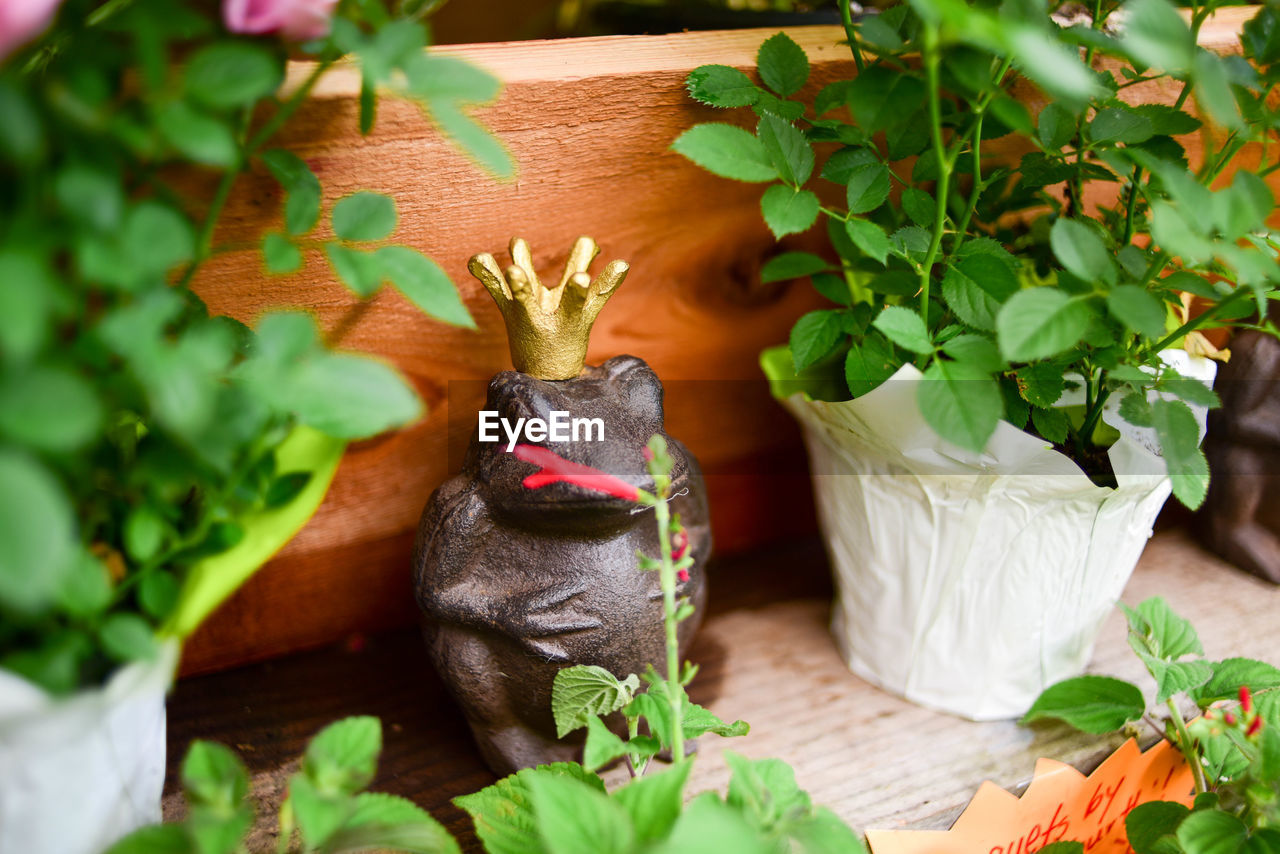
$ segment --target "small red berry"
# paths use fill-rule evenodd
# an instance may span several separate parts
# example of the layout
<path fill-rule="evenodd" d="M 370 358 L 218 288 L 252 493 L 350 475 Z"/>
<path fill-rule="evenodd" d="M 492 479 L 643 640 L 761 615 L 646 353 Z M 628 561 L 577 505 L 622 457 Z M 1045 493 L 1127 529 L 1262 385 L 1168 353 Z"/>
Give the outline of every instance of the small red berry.
<path fill-rule="evenodd" d="M 1248 714 L 1252 712 L 1253 708 L 1253 700 L 1250 688 L 1246 685 L 1242 685 L 1239 690 L 1239 695 L 1242 713 Z"/>

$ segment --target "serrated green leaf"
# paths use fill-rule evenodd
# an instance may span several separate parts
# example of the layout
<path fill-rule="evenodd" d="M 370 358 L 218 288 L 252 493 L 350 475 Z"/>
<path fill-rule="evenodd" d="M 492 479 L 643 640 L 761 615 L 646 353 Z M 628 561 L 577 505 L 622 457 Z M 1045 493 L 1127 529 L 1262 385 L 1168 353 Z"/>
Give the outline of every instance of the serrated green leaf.
<path fill-rule="evenodd" d="M 1037 432 L 1041 437 L 1054 444 L 1063 444 L 1067 438 L 1070 422 L 1067 416 L 1062 410 L 1050 408 L 1048 409 L 1036 407 L 1031 410 L 1031 420 Z"/>
<path fill-rule="evenodd" d="M 461 299 L 453 282 L 439 265 L 418 251 L 406 246 L 386 246 L 377 250 L 377 260 L 384 274 L 391 284 L 423 312 L 446 323 L 469 329 L 477 328 L 475 322 Z"/>
<path fill-rule="evenodd" d="M 803 49 L 784 33 L 778 33 L 762 43 L 757 55 L 757 63 L 759 74 L 766 85 L 780 96 L 785 97 L 797 93 L 807 80 L 809 75 L 809 61 Z"/>
<path fill-rule="evenodd" d="M 341 239 L 354 242 L 376 241 L 386 238 L 394 231 L 397 221 L 396 207 L 393 199 L 383 194 L 361 191 L 342 197 L 334 206 L 331 217 L 334 233 Z"/>
<path fill-rule="evenodd" d="M 845 377 L 851 396 L 855 398 L 867 393 L 880 385 L 894 374 L 901 365 L 895 357 L 891 346 L 878 335 L 867 335 L 860 341 L 852 344 L 845 360 Z"/>
<path fill-rule="evenodd" d="M 1058 102 L 1051 102 L 1042 109 L 1037 121 L 1037 135 L 1043 147 L 1051 151 L 1058 151 L 1070 141 L 1076 132 L 1076 117 L 1067 107 Z"/>
<path fill-rule="evenodd" d="M 1065 388 L 1065 378 L 1059 366 L 1047 363 L 1028 365 L 1019 369 L 1016 374 L 1016 381 L 1021 397 L 1034 406 L 1045 408 L 1055 406 Z"/>
<path fill-rule="evenodd" d="M 776 840 L 767 839 L 752 826 L 741 811 L 724 803 L 714 792 L 706 792 L 693 800 L 678 819 L 665 843 L 653 849 L 660 854 L 680 854 L 684 852 L 733 852 L 737 854 L 777 854 L 779 846 Z"/>
<path fill-rule="evenodd" d="M 683 133 L 672 143 L 672 149 L 703 168 L 722 177 L 749 182 L 775 181 L 779 176 L 759 138 L 746 130 L 732 125 L 716 123 L 705 123 L 694 126 Z"/>
<path fill-rule="evenodd" d="M 795 190 L 784 184 L 773 184 L 762 195 L 761 204 L 763 218 L 776 239 L 780 239 L 785 236 L 806 231 L 816 222 L 820 208 L 819 197 L 807 190 Z"/>
<path fill-rule="evenodd" d="M 810 312 L 802 316 L 791 329 L 789 345 L 794 367 L 798 373 L 827 355 L 836 345 L 843 333 L 843 311 L 834 309 Z"/>
<path fill-rule="evenodd" d="M 1003 303 L 1019 290 L 1019 283 L 1010 269 L 997 255 L 980 254 L 964 258 L 946 270 L 942 284 L 943 295 L 952 311 L 966 324 L 980 330 L 991 331 L 996 330 L 996 318 Z"/>
<path fill-rule="evenodd" d="M 772 258 L 764 264 L 761 270 L 761 279 L 764 284 L 798 278 L 831 269 L 832 265 L 818 256 L 804 252 L 784 252 Z"/>
<path fill-rule="evenodd" d="M 366 787 L 373 779 L 382 745 L 381 723 L 377 718 L 369 716 L 356 716 L 343 719 L 327 726 L 312 739 L 307 748 L 302 767 L 303 772 L 320 793 L 327 795 L 350 795 Z"/>
<path fill-rule="evenodd" d="M 1128 722 L 1141 718 L 1147 708 L 1141 690 L 1128 682 L 1104 676 L 1087 675 L 1063 681 L 1051 686 L 1041 694 L 1020 722 L 1024 724 L 1043 719 L 1059 719 L 1084 732 L 1102 734 L 1121 729 Z"/>
<path fill-rule="evenodd" d="M 1199 447 L 1199 427 L 1195 417 L 1185 403 L 1180 401 L 1158 400 L 1152 403 L 1153 424 L 1168 471 L 1173 483 L 1173 493 L 1187 508 L 1196 509 L 1203 501 L 1208 489 L 1209 471 L 1207 462 Z"/>
<path fill-rule="evenodd" d="M 628 744 L 610 730 L 598 716 L 587 716 L 587 732 L 583 753 L 583 766 L 590 771 L 595 771 L 627 755 L 629 751 Z"/>
<path fill-rule="evenodd" d="M 1255 693 L 1280 687 L 1280 669 L 1263 662 L 1245 658 L 1235 657 L 1212 663 L 1213 673 L 1211 678 L 1192 692 L 1192 696 L 1202 708 L 1216 701 L 1237 698 L 1241 686 L 1246 686 Z"/>
<path fill-rule="evenodd" d="M 556 763 L 519 771 L 476 793 L 452 799 L 454 804 L 468 813 L 474 821 L 477 835 L 489 854 L 538 854 L 547 850 L 539 836 L 538 827 L 530 802 L 530 778 L 541 776 L 566 776 L 583 782 L 600 793 L 605 792 L 605 786 L 598 776 L 573 763 Z"/>
<path fill-rule="evenodd" d="M 848 103 L 858 127 L 865 133 L 869 135 L 896 125 L 909 119 L 925 101 L 926 89 L 923 82 L 914 75 L 901 74 L 882 65 L 870 65 L 855 77 L 847 92 Z"/>
<path fill-rule="evenodd" d="M 536 817 L 538 834 L 548 854 L 623 854 L 631 849 L 635 839 L 635 833 L 628 814 L 622 806 L 588 784 L 567 776 L 534 775 L 528 779 L 529 801 Z"/>
<path fill-rule="evenodd" d="M 368 357 L 339 354 L 318 354 L 296 366 L 289 374 L 287 386 L 279 388 L 274 402 L 280 409 L 297 415 L 302 422 L 331 437 L 349 439 L 365 438 L 414 421 L 423 414 L 422 404 L 414 391 L 394 369 Z"/>
<path fill-rule="evenodd" d="M 138 273 L 161 275 L 192 257 L 195 244 L 194 231 L 186 218 L 169 206 L 152 200 L 145 200 L 134 206 L 126 215 L 122 238 L 122 254 L 127 261 Z"/>
<path fill-rule="evenodd" d="M 1132 609 L 1122 605 L 1128 621 L 1130 631 L 1129 644 L 1136 652 L 1169 661 L 1174 661 L 1187 655 L 1203 655 L 1204 651 L 1195 629 L 1189 621 L 1175 613 L 1163 597 L 1157 596 L 1148 598 Z"/>
<path fill-rule="evenodd" d="M 1143 142 L 1153 137 L 1153 129 L 1149 120 L 1142 114 L 1129 108 L 1109 107 L 1098 111 L 1088 126 L 1090 139 L 1094 145 L 1103 145 L 1119 143 L 1134 144 Z"/>
<path fill-rule="evenodd" d="M 812 283 L 815 289 L 826 298 L 831 301 L 844 306 L 851 306 L 852 298 L 847 281 L 842 275 L 831 273 L 814 273 L 811 278 Z"/>
<path fill-rule="evenodd" d="M 1167 311 L 1165 306 L 1155 295 L 1138 285 L 1121 285 L 1112 289 L 1107 296 L 1107 303 L 1110 313 L 1132 330 L 1148 338 L 1158 339 L 1164 334 Z"/>
<path fill-rule="evenodd" d="M 1091 313 L 1084 303 L 1056 289 L 1041 287 L 1023 290 L 1013 295 L 1001 308 L 996 318 L 997 339 L 1003 356 L 1010 361 L 1030 361 L 1050 358 L 1074 346 L 1080 341 L 1089 324 Z"/>
<path fill-rule="evenodd" d="M 556 723 L 558 739 L 587 724 L 592 716 L 606 716 L 620 709 L 630 701 L 639 687 L 639 678 L 633 673 L 624 680 L 620 680 L 607 670 L 598 666 L 578 665 L 562 669 L 557 673 L 553 683 L 552 700 L 552 712 Z"/>
<path fill-rule="evenodd" d="M 1160 391 L 1170 393 L 1189 404 L 1209 408 L 1216 408 L 1222 404 L 1215 391 L 1202 381 L 1191 377 L 1184 377 L 1170 370 L 1163 373 L 1158 387 Z"/>
<path fill-rule="evenodd" d="M 406 799 L 388 794 L 367 792 L 356 795 L 355 809 L 343 826 L 330 836 L 325 848 L 326 852 L 362 851 L 370 849 L 387 849 L 410 854 L 457 854 L 461 849 L 445 828 L 425 811 Z"/>
<path fill-rule="evenodd" d="M 968 333 L 964 333 L 947 340 L 942 346 L 943 352 L 958 362 L 965 362 L 984 372 L 993 373 L 1001 371 L 1004 367 L 1004 363 L 994 342 L 984 336 Z"/>
<path fill-rule="evenodd" d="M 174 824 L 167 825 L 155 825 L 135 831 L 114 844 L 107 850 L 106 854 L 198 854 L 183 826 Z"/>
<path fill-rule="evenodd" d="M 888 306 L 882 310 L 873 322 L 873 326 L 881 332 L 891 341 L 897 345 L 917 353 L 932 353 L 934 349 L 932 339 L 924 322 L 918 313 L 911 309 L 901 306 Z"/>
<path fill-rule="evenodd" d="M 1186 854 L 1238 854 L 1248 837 L 1248 828 L 1239 818 L 1227 812 L 1216 810 L 1200 810 L 1187 815 L 1179 825 L 1175 835 Z"/>
<path fill-rule="evenodd" d="M 1150 801 L 1138 805 L 1125 816 L 1125 824 L 1128 841 L 1135 854 L 1162 854 L 1161 848 L 1157 847 L 1162 841 L 1172 837 L 1181 821 L 1190 813 L 1189 809 L 1180 803 L 1164 801 Z"/>
<path fill-rule="evenodd" d="M 1204 661 L 1194 661 L 1171 662 L 1139 651 L 1138 654 L 1156 681 L 1157 689 L 1155 700 L 1156 704 L 1162 704 L 1176 694 L 1189 691 L 1207 682 L 1212 677 L 1212 667 Z"/>
<path fill-rule="evenodd" d="M 845 233 L 853 244 L 866 255 L 884 265 L 891 248 L 891 244 L 888 236 L 882 227 L 870 220 L 855 217 L 846 220 L 844 224 Z"/>
<path fill-rule="evenodd" d="M 1068 271 L 1088 282 L 1102 281 L 1113 284 L 1116 277 L 1115 266 L 1110 253 L 1102 240 L 1092 228 L 1078 221 L 1059 217 L 1054 223 L 1050 231 L 1050 242 L 1055 256 Z"/>
<path fill-rule="evenodd" d="M 890 190 L 890 177 L 887 167 L 882 163 L 876 162 L 854 167 L 850 172 L 846 189 L 847 204 L 851 214 L 865 214 L 877 209 L 887 200 Z"/>
<path fill-rule="evenodd" d="M 686 87 L 691 97 L 700 102 L 714 107 L 727 108 L 750 106 L 759 99 L 760 89 L 742 72 L 737 69 L 723 65 L 703 65 L 691 71 L 686 79 Z"/>
<path fill-rule="evenodd" d="M 1164 0 L 1131 0 L 1127 7 L 1129 17 L 1121 37 L 1121 45 L 1143 64 L 1175 74 L 1183 72 L 1190 68 L 1195 50 L 1195 40 L 1187 24 L 1172 5 Z"/>
<path fill-rule="evenodd" d="M 811 176 L 815 160 L 812 147 L 802 132 L 790 122 L 772 114 L 764 114 L 758 124 L 757 135 L 770 162 L 782 180 L 794 186 L 803 185 Z"/>
<path fill-rule="evenodd" d="M 918 385 L 917 401 L 927 422 L 943 438 L 967 450 L 981 452 L 992 435 L 1003 412 L 1003 399 L 996 382 L 989 373 L 967 363 L 934 360 L 924 374 L 924 381 Z"/>
<path fill-rule="evenodd" d="M 1145 394 L 1138 392 L 1134 392 L 1125 396 L 1120 402 L 1119 413 L 1122 418 L 1131 424 L 1138 427 L 1151 427 L 1154 422 L 1150 402 Z"/>
<path fill-rule="evenodd" d="M 181 767 L 181 781 L 189 805 L 213 807 L 230 811 L 240 806 L 248 794 L 249 788 L 248 773 L 243 763 L 235 753 L 220 743 L 197 739 L 191 743 Z"/>
<path fill-rule="evenodd" d="M 296 773 L 290 777 L 287 804 L 293 815 L 307 848 L 314 850 L 325 844 L 330 837 L 343 825 L 354 808 L 354 800 L 337 792 L 323 792 L 310 777 L 302 773 Z"/>
<path fill-rule="evenodd" d="M 642 845 L 659 841 L 667 837 L 681 813 L 683 806 L 683 793 L 693 762 L 683 762 L 657 774 L 649 774 L 634 780 L 613 793 L 612 799 L 626 810 L 635 829 L 636 842 Z"/>
<path fill-rule="evenodd" d="M 928 228 L 932 227 L 936 212 L 936 202 L 930 194 L 915 188 L 904 189 L 901 198 L 901 206 L 908 216 L 916 225 Z"/>

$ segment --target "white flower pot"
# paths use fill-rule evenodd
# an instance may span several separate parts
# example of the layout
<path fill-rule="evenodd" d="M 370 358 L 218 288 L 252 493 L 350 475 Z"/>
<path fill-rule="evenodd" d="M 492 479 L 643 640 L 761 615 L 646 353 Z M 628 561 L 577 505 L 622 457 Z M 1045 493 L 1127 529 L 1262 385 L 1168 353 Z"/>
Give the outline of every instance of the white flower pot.
<path fill-rule="evenodd" d="M 1040 440 L 1003 421 L 981 455 L 956 447 L 934 433 L 915 404 L 920 372 L 908 364 L 883 385 L 858 399 L 832 403 L 794 394 L 784 402 L 802 424 L 808 446 L 819 518 L 836 578 L 837 595 L 831 628 L 847 664 L 860 677 L 919 704 L 979 721 L 1021 716 L 1046 686 L 1083 671 L 1102 625 L 1132 572 L 1172 486 L 1146 432 L 1120 421 L 1113 408 L 1103 417 L 1123 434 L 1108 452 L 1119 483 L 1116 489 L 1095 486 L 1075 463 Z M 1211 383 L 1216 367 L 1207 360 L 1189 360 L 1180 350 L 1169 357 L 1182 374 Z"/>
<path fill-rule="evenodd" d="M 58 699 L 10 672 L 0 671 L 0 854 L 98 854 L 129 831 L 160 820 L 160 801 L 165 775 L 166 735 L 165 698 L 178 659 L 178 643 L 169 640 L 154 661 L 133 663 L 117 671 L 104 686 Z"/>

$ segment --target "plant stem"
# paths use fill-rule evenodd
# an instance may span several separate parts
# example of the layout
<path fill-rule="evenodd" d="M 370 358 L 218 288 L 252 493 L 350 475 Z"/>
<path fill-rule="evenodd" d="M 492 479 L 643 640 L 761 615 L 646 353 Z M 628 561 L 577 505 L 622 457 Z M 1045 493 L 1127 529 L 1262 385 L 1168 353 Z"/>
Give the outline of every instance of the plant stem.
<path fill-rule="evenodd" d="M 212 240 L 215 227 L 235 182 L 257 152 L 280 128 L 307 98 L 318 80 L 333 63 L 333 59 L 326 59 L 317 63 L 312 72 L 290 97 L 244 146 L 236 163 L 224 172 L 205 215 L 197 240 L 194 256 L 178 282 L 182 288 L 189 286 L 199 268 L 212 255 Z"/>
<path fill-rule="evenodd" d="M 839 5 L 842 22 L 853 58 L 858 71 L 862 72 L 864 68 L 864 61 L 857 43 L 857 37 L 852 18 L 850 0 L 839 0 Z"/>
<path fill-rule="evenodd" d="M 678 640 L 676 615 L 677 609 L 675 594 L 677 582 L 670 535 L 670 512 L 667 495 L 661 493 L 655 506 L 655 513 L 659 531 L 661 558 L 660 581 L 663 594 L 667 666 L 667 687 L 672 719 L 672 762 L 677 763 L 685 761 L 683 722 L 683 707 L 684 689 L 680 682 Z"/>
<path fill-rule="evenodd" d="M 1126 214 L 1124 231 L 1120 243 L 1122 247 L 1128 245 L 1133 233 L 1133 223 L 1139 184 L 1141 180 L 1142 168 L 1135 166 L 1132 176 L 1126 207 Z"/>
<path fill-rule="evenodd" d="M 1174 700 L 1170 698 L 1166 702 L 1171 714 L 1171 719 L 1174 725 L 1176 736 L 1176 745 L 1183 754 L 1193 773 L 1197 794 L 1201 794 L 1207 791 L 1207 785 L 1204 775 L 1204 771 L 1192 739 L 1188 731 L 1184 720 Z"/>
<path fill-rule="evenodd" d="M 1237 286 L 1235 290 L 1216 305 L 1212 306 L 1201 314 L 1188 320 L 1164 338 L 1151 347 L 1151 352 L 1157 353 L 1170 345 L 1179 338 L 1196 329 L 1212 318 L 1215 313 L 1238 299 L 1251 293 L 1247 288 Z"/>
<path fill-rule="evenodd" d="M 946 213 L 950 181 L 953 163 L 944 145 L 941 115 L 939 69 L 940 59 L 938 40 L 939 34 L 938 24 L 924 23 L 923 58 L 926 72 L 931 136 L 939 173 L 937 183 L 935 217 L 930 245 L 920 269 L 920 313 L 927 326 L 928 322 L 932 267 L 940 248 L 946 219 Z"/>

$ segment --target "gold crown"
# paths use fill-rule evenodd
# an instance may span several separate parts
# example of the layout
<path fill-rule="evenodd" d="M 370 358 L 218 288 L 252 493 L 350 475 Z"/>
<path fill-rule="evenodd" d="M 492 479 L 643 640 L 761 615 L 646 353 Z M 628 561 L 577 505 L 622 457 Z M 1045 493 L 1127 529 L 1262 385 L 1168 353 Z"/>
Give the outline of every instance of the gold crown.
<path fill-rule="evenodd" d="M 513 263 L 504 274 L 493 255 L 486 253 L 474 255 L 468 263 L 469 272 L 482 282 L 501 310 L 507 328 L 513 365 L 517 370 L 539 379 L 556 380 L 572 379 L 580 374 L 584 366 L 591 328 L 610 295 L 621 285 L 629 270 L 627 262 L 614 259 L 593 281 L 586 271 L 600 249 L 592 239 L 584 236 L 575 242 L 558 285 L 552 288 L 543 286 L 536 273 L 528 243 L 521 238 L 512 238 L 509 249 Z"/>

